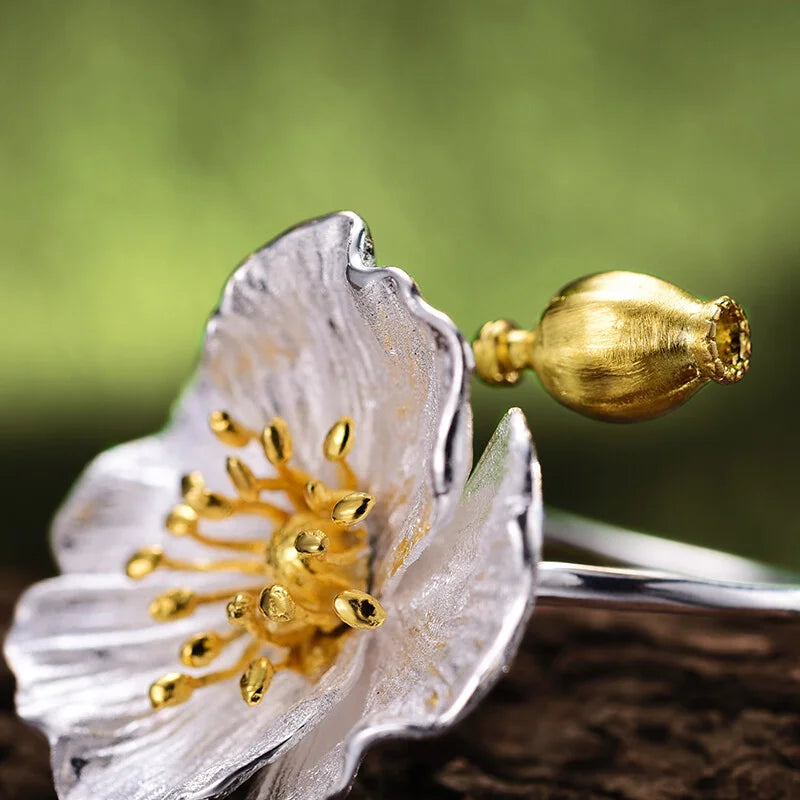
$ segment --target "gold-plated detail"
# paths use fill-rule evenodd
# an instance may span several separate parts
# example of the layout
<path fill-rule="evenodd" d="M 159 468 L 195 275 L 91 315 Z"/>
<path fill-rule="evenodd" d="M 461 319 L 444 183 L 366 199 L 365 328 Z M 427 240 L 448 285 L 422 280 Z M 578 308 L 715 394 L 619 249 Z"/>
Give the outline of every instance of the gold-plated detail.
<path fill-rule="evenodd" d="M 144 578 L 160 566 L 161 566 L 164 560 L 164 554 L 162 548 L 158 546 L 150 546 L 142 549 L 136 552 L 128 561 L 126 567 L 126 574 L 131 578 L 137 580 Z"/>
<path fill-rule="evenodd" d="M 189 616 L 193 613 L 197 605 L 196 595 L 192 590 L 185 588 L 176 588 L 156 597 L 149 605 L 149 615 L 158 622 L 167 622 Z"/>
<path fill-rule="evenodd" d="M 549 393 L 562 404 L 588 416 L 610 421 L 636 421 L 656 417 L 678 407 L 708 382 L 734 383 L 742 379 L 749 366 L 751 348 L 749 323 L 741 307 L 727 296 L 705 303 L 672 285 L 650 276 L 627 272 L 609 272 L 583 278 L 566 286 L 553 298 L 535 330 L 522 330 L 506 320 L 485 323 L 473 345 L 478 375 L 490 385 L 515 384 L 526 369 L 534 370 Z"/>
<path fill-rule="evenodd" d="M 347 590 L 338 594 L 334 602 L 334 608 L 337 615 L 346 625 L 356 629 L 373 629 L 382 625 L 386 618 L 386 612 L 376 598 L 366 592 L 355 590 Z"/>
<path fill-rule="evenodd" d="M 260 595 L 258 603 L 259 608 L 266 618 L 273 622 L 282 623 L 290 622 L 295 619 L 296 611 L 296 605 L 289 590 L 284 586 L 276 584 L 265 588 Z"/>
<path fill-rule="evenodd" d="M 320 530 L 308 530 L 300 532 L 295 540 L 294 547 L 301 554 L 315 556 L 320 555 L 328 551 L 329 547 L 329 540 L 326 534 Z"/>
<path fill-rule="evenodd" d="M 266 459 L 274 466 L 279 466 L 289 461 L 292 456 L 293 447 L 292 440 L 287 424 L 280 418 L 275 418 L 269 425 L 264 428 L 261 439 Z"/>
<path fill-rule="evenodd" d="M 374 504 L 374 498 L 367 494 L 362 492 L 353 492 L 344 497 L 335 504 L 331 513 L 331 517 L 332 521 L 339 525 L 348 526 L 353 526 L 362 522 L 370 512 Z"/>
<path fill-rule="evenodd" d="M 376 500 L 369 494 L 356 490 L 358 480 L 346 459 L 353 446 L 354 421 L 347 416 L 338 420 L 326 435 L 321 455 L 338 466 L 341 488 L 332 487 L 289 465 L 292 454 L 292 437 L 285 421 L 276 417 L 258 435 L 221 410 L 210 415 L 210 428 L 224 444 L 239 447 L 260 439 L 266 458 L 278 474 L 273 477 L 260 477 L 239 456 L 228 456 L 225 465 L 235 492 L 229 496 L 210 490 L 199 472 L 188 473 L 181 481 L 182 500 L 166 515 L 165 528 L 175 536 L 188 538 L 207 548 L 237 551 L 236 558 L 202 561 L 171 558 L 159 545 L 141 549 L 128 560 L 126 571 L 131 578 L 141 579 L 157 569 L 198 572 L 232 572 L 256 578 L 244 586 L 201 593 L 179 587 L 160 594 L 148 606 L 154 620 L 164 623 L 190 616 L 201 604 L 224 603 L 229 632 L 202 631 L 189 638 L 180 648 L 179 661 L 191 669 L 209 665 L 228 648 L 240 650 L 232 666 L 202 675 L 169 673 L 150 685 L 150 701 L 155 710 L 185 702 L 199 688 L 238 677 L 243 700 L 250 706 L 260 703 L 277 670 L 291 669 L 313 678 L 332 665 L 350 628 L 367 630 L 379 627 L 387 616 L 377 599 L 368 594 L 370 552 L 364 523 Z M 216 519 L 235 519 L 244 514 L 261 516 L 267 525 L 264 536 L 250 539 L 211 535 L 204 529 Z M 286 500 L 285 508 L 262 500 L 262 492 L 282 492 Z M 263 650 L 285 650 L 284 660 L 274 664 Z"/>
<path fill-rule="evenodd" d="M 236 631 L 223 635 L 212 631 L 194 635 L 183 644 L 180 651 L 180 659 L 183 664 L 190 667 L 199 667 L 208 665 L 221 654 L 225 647 L 240 636 L 244 631 Z"/>
<path fill-rule="evenodd" d="M 209 417 L 209 424 L 211 429 L 216 435 L 222 443 L 228 446 L 237 448 L 245 446 L 252 439 L 256 438 L 256 434 L 231 418 L 227 412 L 219 410 L 215 410 Z"/>
<path fill-rule="evenodd" d="M 180 504 L 175 506 L 168 516 L 166 522 L 166 527 L 168 531 L 177 536 L 191 535 L 197 532 L 198 520 L 197 512 L 190 506 L 186 504 Z"/>
<path fill-rule="evenodd" d="M 250 593 L 238 593 L 227 603 L 226 610 L 227 620 L 233 625 L 242 625 L 251 615 L 255 607 L 255 599 Z"/>
<path fill-rule="evenodd" d="M 239 458 L 232 456 L 226 460 L 226 470 L 234 486 L 238 492 L 241 498 L 249 502 L 253 502 L 257 501 L 259 494 L 259 489 L 257 480 L 251 469 Z"/>
<path fill-rule="evenodd" d="M 326 459 L 333 461 L 338 461 L 345 458 L 349 453 L 354 443 L 354 439 L 352 434 L 354 425 L 352 418 L 348 417 L 343 417 L 335 423 L 326 436 L 323 446 L 323 453 Z"/>
<path fill-rule="evenodd" d="M 270 660 L 264 656 L 251 661 L 240 680 L 240 689 L 242 698 L 248 705 L 253 706 L 260 703 L 274 676 L 275 670 Z"/>
<path fill-rule="evenodd" d="M 196 687 L 195 679 L 190 675 L 174 672 L 165 675 L 154 682 L 150 687 L 149 694 L 151 705 L 156 710 L 180 704 L 189 699 Z"/>

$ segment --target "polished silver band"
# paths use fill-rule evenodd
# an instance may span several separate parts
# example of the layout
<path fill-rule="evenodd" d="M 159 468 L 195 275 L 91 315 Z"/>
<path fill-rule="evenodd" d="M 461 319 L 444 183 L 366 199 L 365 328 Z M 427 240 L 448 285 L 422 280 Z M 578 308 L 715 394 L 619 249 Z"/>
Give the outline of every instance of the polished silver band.
<path fill-rule="evenodd" d="M 589 607 L 660 612 L 695 613 L 731 612 L 737 614 L 786 617 L 800 614 L 800 578 L 751 560 L 706 548 L 621 529 L 549 509 L 545 519 L 545 543 L 578 551 L 624 566 L 587 566 L 569 563 L 547 561 L 540 563 L 536 602 L 542 605 L 579 605 Z"/>

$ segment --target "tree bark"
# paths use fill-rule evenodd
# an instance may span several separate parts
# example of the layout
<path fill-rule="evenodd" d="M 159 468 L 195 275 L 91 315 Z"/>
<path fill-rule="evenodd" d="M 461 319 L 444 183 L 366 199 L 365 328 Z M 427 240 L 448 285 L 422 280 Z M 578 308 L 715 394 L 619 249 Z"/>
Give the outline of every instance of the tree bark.
<path fill-rule="evenodd" d="M 528 798 L 562 800 L 683 800 L 690 798 L 769 800 L 800 798 L 800 668 L 798 635 L 791 623 L 585 611 L 537 609 L 512 669 L 476 710 L 446 735 L 429 741 L 390 741 L 374 748 L 365 760 L 350 798 L 354 800 L 408 798 Z M 5 666 L 0 673 L 0 799 L 45 800 L 54 798 L 44 738 L 15 717 L 12 710 L 12 679 Z M 8 619 L 21 580 L 3 574 L 0 609 L 4 625 Z"/>

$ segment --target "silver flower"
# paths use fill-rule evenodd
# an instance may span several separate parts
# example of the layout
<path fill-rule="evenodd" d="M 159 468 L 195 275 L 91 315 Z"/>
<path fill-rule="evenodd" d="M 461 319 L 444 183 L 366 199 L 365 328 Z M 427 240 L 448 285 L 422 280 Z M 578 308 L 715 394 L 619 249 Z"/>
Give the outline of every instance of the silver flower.
<path fill-rule="evenodd" d="M 207 328 L 202 365 L 165 432 L 106 451 L 89 466 L 54 522 L 53 545 L 63 575 L 33 586 L 21 599 L 5 651 L 18 679 L 18 711 L 49 736 L 57 792 L 70 800 L 151 800 L 219 797 L 255 774 L 253 798 L 320 798 L 347 790 L 367 745 L 384 736 L 430 734 L 452 723 L 489 687 L 510 661 L 531 606 L 541 535 L 540 482 L 529 434 L 521 411 L 508 412 L 468 481 L 471 459 L 470 354 L 452 321 L 423 302 L 413 282 L 400 270 L 375 268 L 370 238 L 358 216 L 341 212 L 294 228 L 246 260 L 234 273 Z M 195 667 L 215 660 L 212 672 Z M 219 494 L 232 479 L 236 491 Z M 228 555 L 209 563 L 221 547 Z"/>

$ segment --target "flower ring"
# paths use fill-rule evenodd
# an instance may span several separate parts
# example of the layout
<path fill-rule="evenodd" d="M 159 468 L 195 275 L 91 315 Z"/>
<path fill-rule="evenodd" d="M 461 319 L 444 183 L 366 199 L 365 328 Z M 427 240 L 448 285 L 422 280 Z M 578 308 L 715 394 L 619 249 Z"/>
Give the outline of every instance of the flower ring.
<path fill-rule="evenodd" d="M 523 415 L 509 410 L 471 476 L 470 350 L 449 318 L 427 305 L 405 272 L 375 267 L 371 239 L 360 217 L 341 212 L 299 226 L 257 251 L 234 272 L 207 327 L 202 363 L 164 432 L 104 452 L 88 467 L 54 522 L 53 545 L 62 575 L 35 585 L 22 597 L 5 650 L 18 679 L 18 713 L 43 729 L 50 740 L 56 789 L 62 800 L 197 800 L 226 794 L 253 775 L 254 798 L 321 798 L 347 790 L 366 747 L 381 736 L 427 734 L 450 724 L 493 684 L 511 658 L 532 605 L 542 521 L 539 470 Z"/>
<path fill-rule="evenodd" d="M 468 399 L 475 352 L 477 373 L 492 385 L 514 383 L 530 367 L 559 402 L 594 418 L 631 421 L 666 413 L 710 382 L 735 383 L 748 371 L 750 329 L 741 307 L 725 296 L 706 304 L 655 278 L 620 271 L 588 277 L 567 286 L 553 298 L 535 331 L 525 331 L 506 321 L 486 323 L 470 350 L 450 319 L 426 304 L 405 272 L 375 267 L 371 240 L 360 217 L 342 212 L 298 226 L 250 257 L 233 274 L 207 327 L 202 365 L 164 432 L 105 452 L 90 465 L 55 520 L 52 540 L 62 575 L 34 586 L 21 598 L 5 652 L 18 680 L 18 712 L 44 730 L 50 740 L 56 789 L 63 800 L 197 800 L 222 796 L 252 777 L 251 800 L 328 797 L 348 790 L 365 749 L 379 737 L 432 734 L 455 722 L 488 689 L 510 663 L 534 602 L 662 611 L 753 613 L 796 617 L 800 612 L 800 588 L 784 583 L 786 576 L 745 559 L 549 512 L 543 523 L 539 469 L 524 417 L 517 408 L 507 412 L 471 475 L 471 413 Z M 539 562 L 543 528 L 550 541 L 639 569 Z"/>

